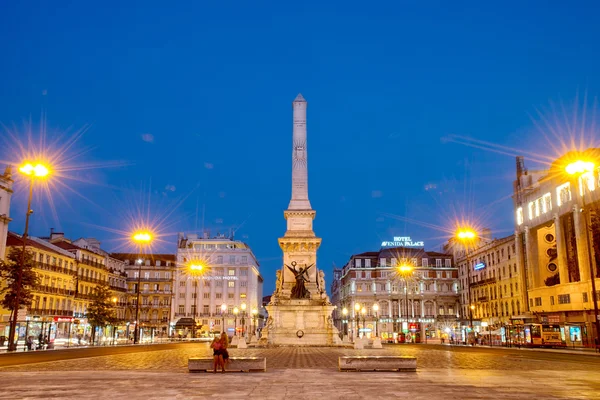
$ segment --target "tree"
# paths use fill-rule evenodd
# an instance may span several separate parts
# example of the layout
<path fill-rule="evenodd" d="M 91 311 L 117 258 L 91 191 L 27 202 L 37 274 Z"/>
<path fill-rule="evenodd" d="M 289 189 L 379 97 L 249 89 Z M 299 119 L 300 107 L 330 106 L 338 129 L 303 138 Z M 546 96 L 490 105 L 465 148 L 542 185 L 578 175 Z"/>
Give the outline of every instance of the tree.
<path fill-rule="evenodd" d="M 21 268 L 22 256 L 23 252 L 21 247 L 12 247 L 6 260 L 0 260 L 0 277 L 5 283 L 0 290 L 0 295 L 3 295 L 0 304 L 2 307 L 11 311 L 11 316 L 18 309 L 25 306 L 30 306 L 33 300 L 33 296 L 32 289 L 40 282 L 37 273 L 33 270 L 35 262 L 33 254 L 29 251 L 25 251 L 24 264 Z M 16 295 L 19 279 L 19 273 L 21 276 L 21 287 L 19 293 L 19 305 L 16 304 Z"/>
<path fill-rule="evenodd" d="M 111 290 L 108 284 L 106 282 L 97 285 L 92 292 L 92 302 L 88 307 L 86 316 L 87 316 L 88 321 L 92 327 L 92 343 L 95 343 L 95 331 L 97 327 L 103 328 L 112 323 L 116 320 L 116 315 L 114 306 L 111 300 Z"/>

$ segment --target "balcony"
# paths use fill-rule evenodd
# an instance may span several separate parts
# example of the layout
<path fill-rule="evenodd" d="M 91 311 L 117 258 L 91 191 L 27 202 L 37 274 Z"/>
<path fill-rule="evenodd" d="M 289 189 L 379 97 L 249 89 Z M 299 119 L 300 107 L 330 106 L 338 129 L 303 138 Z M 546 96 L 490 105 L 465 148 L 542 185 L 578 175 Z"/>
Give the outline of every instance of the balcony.
<path fill-rule="evenodd" d="M 120 286 L 115 286 L 111 285 L 110 288 L 115 291 L 123 292 L 123 293 L 127 292 L 127 288 L 119 287 Z"/>
<path fill-rule="evenodd" d="M 144 278 L 143 276 L 140 280 L 141 283 L 154 282 L 172 282 L 174 278 L 168 278 L 164 277 L 160 278 Z M 137 283 L 139 278 L 135 277 L 128 277 L 126 281 L 131 282 Z"/>
<path fill-rule="evenodd" d="M 483 302 L 487 302 L 488 300 L 488 296 L 479 296 L 478 298 L 477 296 L 477 301 Z"/>
<path fill-rule="evenodd" d="M 86 276 L 82 275 L 78 275 L 77 277 L 79 281 L 82 281 L 92 283 L 101 284 L 106 283 L 106 280 L 102 280 Z"/>
<path fill-rule="evenodd" d="M 98 268 L 107 269 L 105 265 L 88 259 L 83 259 L 78 262 L 81 264 L 83 264 L 92 267 Z"/>
<path fill-rule="evenodd" d="M 76 271 L 66 268 L 41 262 L 36 262 L 34 266 L 34 268 L 35 268 L 48 271 L 56 272 L 69 275 L 75 275 Z"/>
<path fill-rule="evenodd" d="M 28 310 L 28 313 L 33 315 L 36 316 L 72 316 L 74 315 L 73 311 L 69 310 L 53 309 L 42 309 L 32 308 Z"/>
<path fill-rule="evenodd" d="M 86 294 L 78 293 L 76 295 L 75 293 L 75 298 L 78 299 L 92 300 L 93 298 L 94 297 L 90 294 Z"/>
<path fill-rule="evenodd" d="M 60 295 L 67 296 L 73 296 L 74 292 L 73 290 L 59 288 L 53 287 L 46 285 L 37 285 L 33 287 L 32 291 L 35 292 Z"/>

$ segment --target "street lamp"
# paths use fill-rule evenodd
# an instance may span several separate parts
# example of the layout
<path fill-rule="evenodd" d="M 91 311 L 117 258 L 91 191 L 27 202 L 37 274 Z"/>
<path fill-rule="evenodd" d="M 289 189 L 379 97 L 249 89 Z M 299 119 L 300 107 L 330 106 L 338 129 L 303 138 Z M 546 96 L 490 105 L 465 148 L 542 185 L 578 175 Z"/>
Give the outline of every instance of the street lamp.
<path fill-rule="evenodd" d="M 258 312 L 259 311 L 255 308 L 253 308 L 251 312 L 252 314 L 252 336 L 254 336 L 256 335 L 257 325 L 256 321 Z"/>
<path fill-rule="evenodd" d="M 116 308 L 118 299 L 116 298 L 118 297 L 114 297 L 110 300 L 112 300 L 113 306 L 115 309 L 115 320 L 113 326 L 113 345 L 115 344 L 116 336 L 116 327 L 117 319 L 118 317 Z"/>
<path fill-rule="evenodd" d="M 29 191 L 24 232 L 22 238 L 22 245 L 21 264 L 17 272 L 17 281 L 13 303 L 12 318 L 10 322 L 9 333 L 8 351 L 17 351 L 18 335 L 15 341 L 16 328 L 21 297 L 22 275 L 25 264 L 26 243 L 28 234 L 30 215 L 34 212 L 31 209 L 31 205 L 33 193 L 33 185 L 36 178 L 45 178 L 49 173 L 49 168 L 41 163 L 34 165 L 31 163 L 26 163 L 19 168 L 20 172 L 29 177 Z"/>
<path fill-rule="evenodd" d="M 408 264 L 403 264 L 398 267 L 398 271 L 403 278 L 404 279 L 405 287 L 405 306 L 407 330 L 408 330 L 408 325 L 409 321 L 408 316 L 409 312 L 408 301 L 408 279 L 409 275 L 411 275 L 414 269 L 414 267 Z"/>
<path fill-rule="evenodd" d="M 225 326 L 224 319 L 225 313 L 227 309 L 227 306 L 224 302 L 221 306 L 222 324 L 222 331 L 225 332 L 226 332 L 226 328 Z"/>
<path fill-rule="evenodd" d="M 347 320 L 348 310 L 345 306 L 342 311 L 342 312 L 344 319 L 344 335 L 348 335 L 347 328 L 348 321 Z"/>
<path fill-rule="evenodd" d="M 139 340 L 140 327 L 139 320 L 140 296 L 141 277 L 143 260 L 141 258 L 137 260 L 138 266 L 138 279 L 136 291 L 136 306 L 135 323 L 134 340 L 134 344 L 138 344 Z M 150 244 L 153 238 L 152 234 L 147 231 L 135 231 L 132 236 L 132 241 L 139 245 L 139 250 L 140 256 L 142 252 L 141 250 L 142 246 Z"/>
<path fill-rule="evenodd" d="M 192 330 L 192 338 L 195 338 L 196 334 L 196 321 L 198 298 L 197 294 L 198 290 L 198 278 L 204 273 L 205 269 L 204 264 L 199 264 L 193 263 L 189 265 L 188 270 L 189 275 L 193 278 L 194 284 L 194 290 L 193 313 L 194 324 Z"/>
<path fill-rule="evenodd" d="M 588 251 L 588 261 L 590 272 L 590 276 L 592 291 L 592 301 L 594 308 L 594 315 L 596 334 L 595 344 L 598 345 L 600 340 L 600 323 L 598 319 L 599 310 L 598 309 L 598 301 L 595 281 L 596 275 L 593 266 L 591 246 L 589 235 L 590 231 L 588 219 L 589 212 L 586 208 L 585 196 L 586 192 L 585 187 L 580 189 L 580 194 L 581 194 L 585 231 L 586 243 Z M 567 165 L 565 169 L 568 175 L 576 175 L 581 178 L 586 174 L 593 174 L 595 167 L 595 162 L 578 160 Z M 587 185 L 587 180 L 580 179 L 580 183 Z"/>
<path fill-rule="evenodd" d="M 234 324 L 234 335 L 237 336 L 237 315 L 239 312 L 239 311 L 238 307 L 234 307 L 234 308 L 233 312 L 235 317 Z"/>
<path fill-rule="evenodd" d="M 456 232 L 456 236 L 457 240 L 461 242 L 465 248 L 465 252 L 467 273 L 467 278 L 468 286 L 467 284 L 469 310 L 470 328 L 473 332 L 473 312 L 474 306 L 472 306 L 471 291 L 471 279 L 469 259 L 469 246 L 472 246 L 477 238 L 477 233 L 471 228 L 466 227 L 460 229 Z"/>
<path fill-rule="evenodd" d="M 360 303 L 355 303 L 355 308 L 356 326 L 356 337 L 357 339 L 360 338 L 359 328 L 360 320 L 360 311 L 361 307 Z"/>
<path fill-rule="evenodd" d="M 378 337 L 377 331 L 378 317 L 378 313 L 379 307 L 378 303 L 376 303 L 373 305 L 373 309 L 375 316 L 375 337 Z"/>
<path fill-rule="evenodd" d="M 365 319 L 366 315 L 366 308 L 362 306 L 361 313 L 363 317 L 363 338 L 365 337 L 366 333 L 366 323 Z"/>
<path fill-rule="evenodd" d="M 241 335 L 244 339 L 245 337 L 245 325 L 246 309 L 247 307 L 246 303 L 242 303 L 241 306 L 242 315 L 241 316 L 241 324 L 242 326 Z"/>

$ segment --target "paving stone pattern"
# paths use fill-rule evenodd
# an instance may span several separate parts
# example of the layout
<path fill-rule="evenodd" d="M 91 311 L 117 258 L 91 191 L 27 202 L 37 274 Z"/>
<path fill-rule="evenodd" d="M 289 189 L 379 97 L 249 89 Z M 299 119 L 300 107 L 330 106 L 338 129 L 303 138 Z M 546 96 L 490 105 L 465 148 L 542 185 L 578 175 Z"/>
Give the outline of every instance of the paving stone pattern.
<path fill-rule="evenodd" d="M 408 398 L 412 400 L 431 399 L 600 399 L 600 357 L 528 351 L 439 346 L 385 346 L 383 350 L 367 349 L 363 350 L 315 348 L 230 349 L 231 356 L 266 356 L 268 372 L 217 374 L 204 373 L 192 374 L 187 373 L 187 358 L 191 356 L 207 356 L 211 354 L 207 344 L 197 344 L 169 350 L 86 358 L 1 368 L 0 376 L 2 381 L 1 399 L 30 398 L 93 399 L 101 398 L 154 399 L 164 398 L 179 399 L 342 399 L 346 400 Z M 337 362 L 339 355 L 410 355 L 418 357 L 418 373 L 370 372 L 337 372 Z"/>

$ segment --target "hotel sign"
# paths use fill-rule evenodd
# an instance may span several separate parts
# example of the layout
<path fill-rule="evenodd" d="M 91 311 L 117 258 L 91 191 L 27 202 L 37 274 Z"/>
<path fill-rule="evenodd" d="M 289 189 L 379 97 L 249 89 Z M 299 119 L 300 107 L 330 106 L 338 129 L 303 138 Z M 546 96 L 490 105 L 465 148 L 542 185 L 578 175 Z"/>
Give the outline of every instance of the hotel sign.
<path fill-rule="evenodd" d="M 394 237 L 392 241 L 383 241 L 380 247 L 411 247 L 424 248 L 424 241 L 413 241 L 411 237 Z"/>

